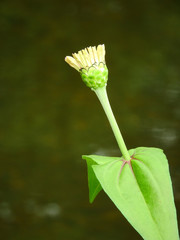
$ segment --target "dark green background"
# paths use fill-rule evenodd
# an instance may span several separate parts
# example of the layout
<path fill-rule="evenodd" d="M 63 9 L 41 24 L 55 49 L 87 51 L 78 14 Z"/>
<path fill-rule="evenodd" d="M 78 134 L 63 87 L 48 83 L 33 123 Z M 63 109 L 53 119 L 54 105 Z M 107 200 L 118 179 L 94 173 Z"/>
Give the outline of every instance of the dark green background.
<path fill-rule="evenodd" d="M 93 204 L 89 204 L 85 161 L 81 159 L 81 154 L 98 154 L 116 156 L 120 155 L 117 145 L 104 113 L 94 93 L 83 84 L 78 73 L 67 65 L 64 61 L 65 56 L 89 46 L 105 43 L 106 47 L 106 60 L 109 70 L 108 93 L 116 117 L 128 147 L 151 146 L 163 148 L 169 160 L 177 210 L 180 211 L 180 189 L 178 185 L 180 178 L 180 155 L 179 151 L 180 135 L 180 2 L 173 0 L 133 0 L 125 1 L 111 0 L 91 1 L 73 0 L 69 1 L 25 0 L 1 0 L 0 7 L 0 30 L 1 61 L 0 70 L 0 211 L 0 238 L 4 240 L 116 240 L 141 239 L 104 193 L 101 193 Z"/>

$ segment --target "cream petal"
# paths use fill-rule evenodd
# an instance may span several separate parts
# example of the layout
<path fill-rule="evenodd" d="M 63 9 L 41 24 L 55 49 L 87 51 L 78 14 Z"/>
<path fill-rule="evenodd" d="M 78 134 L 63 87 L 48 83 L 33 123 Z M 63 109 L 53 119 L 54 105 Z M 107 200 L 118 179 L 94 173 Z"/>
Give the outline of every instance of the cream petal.
<path fill-rule="evenodd" d="M 102 62 L 102 53 L 101 49 L 102 51 L 101 45 L 98 45 L 97 48 L 97 53 L 99 61 L 100 62 Z"/>
<path fill-rule="evenodd" d="M 90 59 L 92 66 L 95 62 L 94 57 L 92 49 L 92 47 L 88 47 L 89 57 L 90 55 Z"/>
<path fill-rule="evenodd" d="M 74 68 L 78 71 L 80 70 L 80 67 L 78 63 L 74 58 L 70 56 L 66 56 L 65 59 L 65 60 L 70 66 Z"/>
<path fill-rule="evenodd" d="M 78 54 L 81 61 L 81 63 L 83 66 L 83 68 L 86 68 L 87 64 L 84 58 L 82 51 L 78 51 Z"/>
<path fill-rule="evenodd" d="M 97 49 L 98 59 L 99 57 L 99 62 L 101 62 L 105 63 L 105 51 L 104 44 L 102 45 L 98 45 Z"/>
<path fill-rule="evenodd" d="M 65 60 L 68 64 L 74 68 L 79 71 L 82 68 L 86 69 L 86 70 L 94 64 L 98 67 L 98 65 L 101 61 L 102 62 L 105 64 L 105 48 L 104 44 L 96 46 L 98 47 L 96 48 L 95 46 L 91 47 L 91 46 L 82 50 L 78 51 L 78 53 L 75 53 L 71 55 L 74 57 L 67 56 L 65 59 Z"/>
<path fill-rule="evenodd" d="M 95 61 L 98 65 L 99 61 L 97 53 L 96 47 L 92 47 L 94 58 Z"/>
<path fill-rule="evenodd" d="M 90 59 L 89 54 L 87 50 L 88 49 L 83 49 L 85 50 L 82 50 L 84 57 L 86 61 L 88 67 L 90 67 L 92 65 Z"/>
<path fill-rule="evenodd" d="M 102 46 L 102 51 L 103 61 L 105 65 L 105 45 L 104 44 L 100 45 Z"/>
<path fill-rule="evenodd" d="M 77 61 L 81 68 L 83 68 L 83 63 L 82 65 L 81 59 L 79 55 L 80 54 L 75 53 L 73 54 L 72 54 L 75 60 Z"/>

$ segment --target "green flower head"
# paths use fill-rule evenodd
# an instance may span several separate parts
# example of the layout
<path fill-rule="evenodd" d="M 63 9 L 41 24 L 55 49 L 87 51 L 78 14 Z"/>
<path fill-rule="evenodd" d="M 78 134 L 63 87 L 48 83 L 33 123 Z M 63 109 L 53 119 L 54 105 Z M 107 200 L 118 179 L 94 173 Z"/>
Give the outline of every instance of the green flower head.
<path fill-rule="evenodd" d="M 69 65 L 79 71 L 82 78 L 82 79 L 86 85 L 87 86 L 94 90 L 98 88 L 104 87 L 106 85 L 108 78 L 108 70 L 106 66 L 105 59 L 105 48 L 104 44 L 102 45 L 98 45 L 96 49 L 96 47 L 89 47 L 82 50 L 77 53 L 72 54 L 73 57 L 69 56 L 66 57 L 65 60 Z"/>

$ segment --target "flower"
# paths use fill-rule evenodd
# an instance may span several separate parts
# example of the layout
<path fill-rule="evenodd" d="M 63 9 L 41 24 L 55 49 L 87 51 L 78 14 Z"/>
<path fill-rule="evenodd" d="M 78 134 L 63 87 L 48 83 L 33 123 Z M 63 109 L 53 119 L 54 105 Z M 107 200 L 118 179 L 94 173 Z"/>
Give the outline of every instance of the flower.
<path fill-rule="evenodd" d="M 89 47 L 82 50 L 77 53 L 72 54 L 73 57 L 69 56 L 66 57 L 65 60 L 69 65 L 79 71 L 82 78 L 82 79 L 86 85 L 92 89 L 96 90 L 98 88 L 105 87 L 108 79 L 108 70 L 105 61 L 105 47 L 103 43 L 102 45 L 98 45 L 96 49 L 95 45 L 94 47 Z"/>

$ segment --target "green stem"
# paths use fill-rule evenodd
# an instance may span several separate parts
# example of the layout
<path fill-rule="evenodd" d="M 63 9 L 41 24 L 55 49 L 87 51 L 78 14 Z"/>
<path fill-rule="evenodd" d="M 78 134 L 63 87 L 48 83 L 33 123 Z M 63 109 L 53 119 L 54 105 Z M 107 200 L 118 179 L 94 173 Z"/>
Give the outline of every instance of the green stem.
<path fill-rule="evenodd" d="M 101 87 L 103 88 L 99 88 L 95 90 L 94 90 L 105 112 L 110 124 L 116 139 L 119 147 L 125 160 L 130 160 L 130 156 L 127 149 L 124 141 L 120 131 L 113 113 L 109 102 L 106 90 L 106 87 Z"/>

